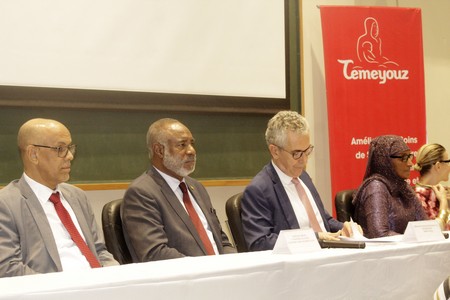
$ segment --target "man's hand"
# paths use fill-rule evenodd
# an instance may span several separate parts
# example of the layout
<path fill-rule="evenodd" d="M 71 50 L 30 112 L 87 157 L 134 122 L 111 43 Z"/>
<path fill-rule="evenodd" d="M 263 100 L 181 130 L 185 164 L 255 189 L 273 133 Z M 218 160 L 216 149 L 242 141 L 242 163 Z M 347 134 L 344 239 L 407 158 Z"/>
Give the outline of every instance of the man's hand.
<path fill-rule="evenodd" d="M 341 229 L 340 233 L 342 236 L 351 237 L 353 236 L 352 225 L 351 226 L 352 222 L 351 222 L 345 221 L 347 222 L 344 222 L 342 230 Z M 353 223 L 354 224 L 357 226 L 358 230 L 361 234 L 363 234 L 363 230 L 362 230 L 361 226 L 356 223 Z"/>
<path fill-rule="evenodd" d="M 329 232 L 319 232 L 318 235 L 320 240 L 327 240 L 338 241 L 339 239 L 340 232 L 331 233 Z"/>

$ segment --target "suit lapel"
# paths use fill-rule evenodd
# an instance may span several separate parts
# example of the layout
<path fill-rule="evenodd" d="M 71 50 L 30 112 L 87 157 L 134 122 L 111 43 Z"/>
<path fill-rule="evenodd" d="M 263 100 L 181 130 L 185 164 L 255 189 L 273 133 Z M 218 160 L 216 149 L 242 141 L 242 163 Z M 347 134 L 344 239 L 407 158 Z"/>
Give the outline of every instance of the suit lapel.
<path fill-rule="evenodd" d="M 79 225 L 85 239 L 86 243 L 93 253 L 96 254 L 95 244 L 93 240 L 92 241 L 91 229 L 86 221 L 86 218 L 83 210 L 80 204 L 80 202 L 74 194 L 68 189 L 61 186 L 60 188 L 65 200 L 67 201 L 74 212 L 77 219 L 76 221 Z"/>
<path fill-rule="evenodd" d="M 200 248 L 206 253 L 206 249 L 205 249 L 198 233 L 188 214 L 176 196 L 173 191 L 161 175 L 155 170 L 152 167 L 149 171 L 149 174 L 161 188 L 162 193 L 175 212 L 179 217 L 182 222 L 183 222 L 197 242 Z"/>
<path fill-rule="evenodd" d="M 209 224 L 213 224 L 213 220 L 211 219 L 213 214 L 212 213 L 206 205 L 205 201 L 202 201 L 202 198 L 199 192 L 190 181 L 192 180 L 189 178 L 185 178 L 188 187 L 191 193 L 194 197 L 196 199 L 191 199 L 191 200 L 196 202 L 199 206 L 202 211 L 204 216 L 205 216 L 207 222 L 212 233 L 217 246 L 220 250 L 221 241 L 220 237 L 220 233 L 216 232 L 214 232 L 214 228 Z M 200 240 L 200 236 L 198 239 Z M 203 245 L 203 243 L 200 244 Z"/>
<path fill-rule="evenodd" d="M 186 182 L 189 189 L 189 190 L 194 197 L 196 199 L 191 199 L 191 201 L 195 201 L 201 209 L 204 215 L 208 222 L 209 225 L 211 221 L 210 219 L 210 215 L 208 209 L 203 201 L 198 200 L 201 199 L 200 195 L 196 189 L 194 187 L 189 181 L 191 181 L 187 178 L 186 177 Z"/>
<path fill-rule="evenodd" d="M 26 200 L 25 202 L 30 212 L 33 217 L 41 235 L 43 242 L 50 256 L 56 265 L 58 270 L 62 270 L 62 266 L 60 260 L 59 255 L 52 231 L 49 224 L 48 220 L 44 211 L 41 204 L 34 193 L 26 182 L 23 176 L 19 181 L 19 188 L 23 196 Z"/>
<path fill-rule="evenodd" d="M 291 204 L 289 198 L 279 177 L 271 163 L 269 163 L 267 170 L 269 175 L 274 185 L 274 189 L 286 220 L 288 224 L 290 229 L 296 229 L 300 228 L 299 224 L 295 216 L 295 213 Z"/>
<path fill-rule="evenodd" d="M 300 177 L 300 178 L 308 188 L 315 202 L 320 214 L 326 230 L 330 231 L 329 225 L 327 221 L 326 220 L 325 211 L 318 192 L 315 187 L 309 175 L 306 171 L 303 171 Z"/>

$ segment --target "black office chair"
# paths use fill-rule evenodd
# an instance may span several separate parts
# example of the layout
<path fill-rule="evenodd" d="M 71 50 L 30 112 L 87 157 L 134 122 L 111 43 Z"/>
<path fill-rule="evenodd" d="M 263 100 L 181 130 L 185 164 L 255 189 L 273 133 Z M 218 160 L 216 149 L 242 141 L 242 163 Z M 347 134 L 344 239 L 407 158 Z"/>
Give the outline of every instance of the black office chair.
<path fill-rule="evenodd" d="M 350 218 L 353 217 L 354 211 L 354 206 L 352 202 L 353 198 L 353 195 L 356 190 L 352 189 L 347 189 L 349 190 L 343 190 L 336 193 L 335 198 L 335 205 L 337 217 L 337 220 L 342 221 L 340 222 L 350 221 Z"/>
<path fill-rule="evenodd" d="M 226 203 L 226 213 L 228 220 L 229 226 L 237 249 L 239 253 L 248 252 L 247 244 L 246 244 L 245 240 L 242 226 L 241 213 L 241 201 L 243 194 L 242 192 L 229 198 Z"/>
<path fill-rule="evenodd" d="M 120 210 L 123 200 L 121 199 L 117 199 L 105 204 L 102 210 L 102 226 L 105 239 L 105 243 L 108 250 L 120 264 L 127 264 L 132 262 L 132 259 L 130 253 L 126 244 L 122 229 L 122 223 L 120 214 Z"/>

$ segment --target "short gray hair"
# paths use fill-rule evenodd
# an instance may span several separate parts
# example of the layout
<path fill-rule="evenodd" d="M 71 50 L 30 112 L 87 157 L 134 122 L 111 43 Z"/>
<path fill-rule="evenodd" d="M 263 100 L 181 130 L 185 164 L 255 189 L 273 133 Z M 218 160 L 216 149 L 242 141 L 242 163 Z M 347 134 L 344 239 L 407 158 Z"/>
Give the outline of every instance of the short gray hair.
<path fill-rule="evenodd" d="M 149 153 L 150 160 L 153 156 L 153 152 L 152 145 L 156 143 L 163 144 L 161 145 L 167 146 L 168 134 L 168 128 L 170 124 L 176 123 L 180 123 L 178 120 L 170 118 L 164 118 L 156 121 L 149 126 L 146 137 L 147 148 Z"/>
<path fill-rule="evenodd" d="M 287 131 L 291 131 L 300 134 L 309 134 L 309 125 L 306 119 L 301 115 L 297 112 L 293 111 L 280 111 L 274 116 L 269 120 L 265 136 L 266 141 L 267 145 L 273 144 L 281 147 L 285 146 L 287 135 Z"/>

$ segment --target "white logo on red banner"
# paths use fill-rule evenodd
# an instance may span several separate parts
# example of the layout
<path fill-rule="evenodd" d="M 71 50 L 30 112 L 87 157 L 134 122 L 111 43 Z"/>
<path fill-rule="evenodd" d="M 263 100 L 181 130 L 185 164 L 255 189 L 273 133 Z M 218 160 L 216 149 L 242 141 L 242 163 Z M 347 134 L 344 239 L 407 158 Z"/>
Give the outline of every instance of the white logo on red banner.
<path fill-rule="evenodd" d="M 426 142 L 425 97 L 423 58 L 421 11 L 415 8 L 355 6 L 320 6 L 322 22 L 329 135 L 332 196 L 342 190 L 358 188 L 362 182 L 367 162 L 367 153 L 371 139 L 379 135 L 394 134 L 403 137 L 413 153 Z M 410 182 L 417 180 L 418 172 L 412 171 L 410 177 Z"/>
<path fill-rule="evenodd" d="M 364 22 L 364 28 L 365 32 L 358 38 L 356 45 L 356 52 L 360 65 L 355 65 L 353 59 L 337 59 L 338 62 L 343 65 L 342 73 L 346 80 L 371 80 L 378 81 L 379 84 L 384 84 L 391 80 L 409 80 L 409 70 L 392 69 L 400 65 L 383 55 L 382 46 L 382 41 L 379 35 L 380 31 L 378 23 L 376 19 L 371 17 L 367 17 Z"/>

